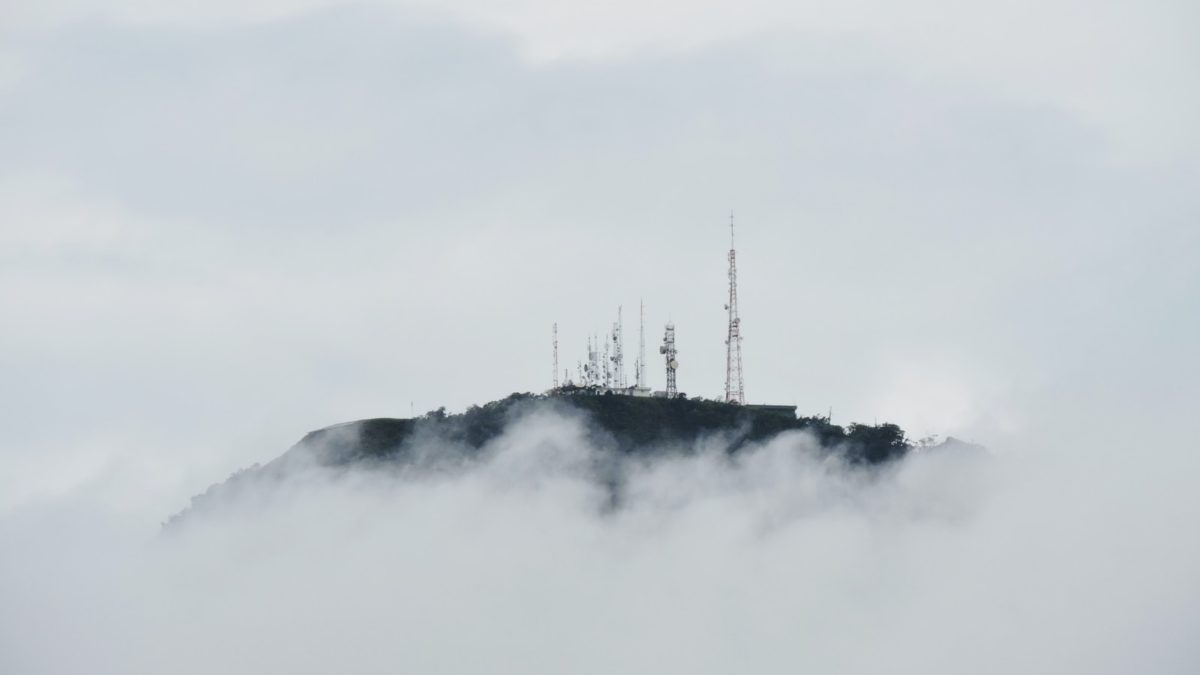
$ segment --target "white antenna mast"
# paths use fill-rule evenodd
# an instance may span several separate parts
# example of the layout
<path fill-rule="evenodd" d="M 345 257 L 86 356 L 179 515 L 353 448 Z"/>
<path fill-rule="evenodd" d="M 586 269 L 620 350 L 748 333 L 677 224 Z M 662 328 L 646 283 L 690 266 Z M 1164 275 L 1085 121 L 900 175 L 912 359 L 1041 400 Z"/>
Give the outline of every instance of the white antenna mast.
<path fill-rule="evenodd" d="M 593 386 L 597 384 L 598 375 L 596 366 L 597 364 L 597 358 L 593 336 L 588 335 L 588 345 L 587 349 L 588 355 L 588 360 L 585 369 L 585 378 L 584 382 L 585 386 Z"/>
<path fill-rule="evenodd" d="M 614 366 L 613 381 L 613 388 L 624 389 L 626 385 L 624 372 L 623 349 L 623 334 L 622 306 L 618 306 L 618 321 L 614 324 L 612 339 L 613 349 L 612 362 Z"/>
<path fill-rule="evenodd" d="M 603 384 L 606 389 L 612 387 L 612 360 L 610 354 L 610 350 L 611 336 L 606 334 L 603 349 L 603 368 L 604 380 Z"/>
<path fill-rule="evenodd" d="M 740 321 L 737 304 L 736 253 L 734 242 L 734 219 L 732 211 L 730 218 L 731 246 L 728 254 L 729 268 L 729 298 L 725 308 L 728 312 L 727 347 L 727 368 L 725 390 L 725 402 L 735 404 L 745 404 L 742 364 Z"/>
<path fill-rule="evenodd" d="M 666 394 L 667 398 L 673 398 L 677 397 L 676 373 L 678 367 L 677 354 L 675 343 L 675 326 L 670 322 L 666 324 L 663 342 L 659 352 L 665 356 L 666 376 Z"/>
<path fill-rule="evenodd" d="M 644 303 L 640 301 L 639 345 L 639 354 L 637 372 L 637 387 L 640 389 L 646 389 L 645 367 L 646 359 L 645 340 L 644 321 Z"/>
<path fill-rule="evenodd" d="M 559 388 L 559 371 L 558 348 L 557 325 L 556 321 L 553 325 L 553 386 L 554 390 Z"/>

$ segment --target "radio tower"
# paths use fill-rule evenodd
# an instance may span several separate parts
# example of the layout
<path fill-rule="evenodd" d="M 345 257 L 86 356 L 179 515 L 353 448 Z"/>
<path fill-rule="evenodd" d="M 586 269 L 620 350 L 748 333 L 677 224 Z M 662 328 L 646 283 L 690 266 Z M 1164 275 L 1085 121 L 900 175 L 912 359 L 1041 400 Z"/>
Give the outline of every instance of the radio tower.
<path fill-rule="evenodd" d="M 612 340 L 613 348 L 611 360 L 614 366 L 613 381 L 613 387 L 619 389 L 624 389 L 626 386 L 624 365 L 622 308 L 618 306 L 618 320 L 613 326 Z"/>
<path fill-rule="evenodd" d="M 742 362 L 740 324 L 737 305 L 736 255 L 734 243 L 734 221 L 732 211 L 730 220 L 731 240 L 731 247 L 728 254 L 729 266 L 729 296 L 726 308 L 728 312 L 727 353 L 727 368 L 725 390 L 725 402 L 735 404 L 745 404 Z"/>
<path fill-rule="evenodd" d="M 677 354 L 675 343 L 675 326 L 670 322 L 666 324 L 663 342 L 659 352 L 665 355 L 666 375 L 666 398 L 677 398 L 676 372 L 678 367 Z"/>
<path fill-rule="evenodd" d="M 604 373 L 601 367 L 600 339 L 598 335 L 593 335 L 590 340 L 590 363 L 591 375 L 590 384 L 596 387 L 600 387 L 604 386 Z"/>
<path fill-rule="evenodd" d="M 642 390 L 646 389 L 645 367 L 646 359 L 644 321 L 644 303 L 640 303 L 639 343 L 639 354 L 637 372 L 637 388 Z"/>
<path fill-rule="evenodd" d="M 603 386 L 607 389 L 612 388 L 613 384 L 613 377 L 612 360 L 610 356 L 610 351 L 609 344 L 611 341 L 611 336 L 606 335 L 603 350 Z"/>
<path fill-rule="evenodd" d="M 558 374 L 559 370 L 558 351 L 557 323 L 554 323 L 552 332 L 553 338 L 553 389 L 559 389 L 559 379 Z"/>
<path fill-rule="evenodd" d="M 599 386 L 598 357 L 593 336 L 589 336 L 587 350 L 588 358 L 584 373 L 585 373 L 584 382 L 585 386 Z"/>

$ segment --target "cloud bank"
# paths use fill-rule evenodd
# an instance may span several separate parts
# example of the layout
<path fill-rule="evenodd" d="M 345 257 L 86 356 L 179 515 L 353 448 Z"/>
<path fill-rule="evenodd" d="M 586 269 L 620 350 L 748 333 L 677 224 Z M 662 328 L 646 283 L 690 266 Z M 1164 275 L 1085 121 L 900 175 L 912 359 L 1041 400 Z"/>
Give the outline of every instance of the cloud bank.
<path fill-rule="evenodd" d="M 786 434 L 732 460 L 711 444 L 630 468 L 624 505 L 613 511 L 590 470 L 598 450 L 587 445 L 584 421 L 542 409 L 513 422 L 477 462 L 451 470 L 296 470 L 289 479 L 242 491 L 208 513 L 160 536 L 144 537 L 115 520 L 89 523 L 53 508 L 17 512 L 1 519 L 0 664 L 7 673 L 312 673 L 438 672 L 453 673 L 782 673 L 808 669 L 834 673 L 1193 672 L 1200 656 L 1194 638 L 1200 619 L 1195 495 L 1153 468 L 1128 461 L 1063 465 L 1020 458 L 925 451 L 877 473 L 847 469 L 821 456 L 805 434 Z"/>

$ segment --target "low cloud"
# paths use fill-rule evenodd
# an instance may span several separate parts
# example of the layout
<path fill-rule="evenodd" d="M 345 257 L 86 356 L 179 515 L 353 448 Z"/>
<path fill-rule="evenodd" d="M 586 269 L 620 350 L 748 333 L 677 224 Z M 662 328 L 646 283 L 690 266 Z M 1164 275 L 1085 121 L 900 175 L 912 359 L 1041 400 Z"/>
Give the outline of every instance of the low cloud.
<path fill-rule="evenodd" d="M 1128 462 L 1069 465 L 1012 456 L 926 451 L 879 470 L 849 469 L 820 452 L 806 434 L 785 434 L 731 459 L 717 441 L 623 466 L 623 502 L 614 510 L 594 469 L 606 451 L 589 445 L 583 420 L 538 408 L 511 424 L 474 462 L 343 470 L 302 466 L 224 497 L 220 505 L 161 534 L 135 530 L 118 519 L 84 518 L 85 506 L 63 504 L 16 511 L 1 518 L 0 670 L 17 673 L 356 673 L 389 672 L 519 673 L 872 672 L 1192 672 L 1197 662 L 1199 548 L 1191 530 L 1198 499 L 1150 465 Z"/>

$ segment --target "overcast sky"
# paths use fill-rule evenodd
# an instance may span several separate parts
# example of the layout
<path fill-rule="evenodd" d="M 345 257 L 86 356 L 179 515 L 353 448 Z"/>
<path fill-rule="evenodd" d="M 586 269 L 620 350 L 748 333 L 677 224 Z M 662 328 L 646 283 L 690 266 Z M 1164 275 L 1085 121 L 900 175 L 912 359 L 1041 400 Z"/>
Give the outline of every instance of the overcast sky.
<path fill-rule="evenodd" d="M 737 212 L 747 399 L 796 405 L 807 415 L 833 410 L 835 422 L 894 420 L 915 436 L 947 432 L 1015 452 L 1051 435 L 1167 439 L 1198 403 L 1200 141 L 1196 4 L 1187 2 L 830 3 L 563 3 L 107 2 L 6 2 L 0 13 L 0 406 L 0 512 L 80 493 L 109 508 L 161 513 L 238 467 L 272 458 L 308 430 L 341 421 L 468 405 L 550 386 L 550 325 L 558 321 L 564 366 L 582 357 L 585 335 L 606 330 L 622 304 L 632 353 L 638 301 L 645 300 L 651 356 L 668 318 L 678 326 L 681 390 L 706 397 L 722 392 L 727 214 Z M 649 384 L 663 386 L 655 360 Z"/>
<path fill-rule="evenodd" d="M 8 0 L 0 8 L 0 556 L 0 667 L 17 672 L 238 672 L 323 672 L 356 662 L 361 672 L 417 671 L 579 672 L 580 654 L 595 672 L 794 672 L 795 663 L 828 672 L 1036 672 L 1195 672 L 1200 614 L 1196 417 L 1200 402 L 1200 4 L 1184 1 L 841 2 L 428 2 Z M 803 440 L 784 438 L 732 469 L 704 458 L 647 469 L 628 515 L 596 519 L 593 488 L 570 468 L 588 452 L 573 421 L 539 417 L 512 428 L 486 465 L 458 481 L 396 485 L 375 477 L 310 485 L 164 549 L 144 542 L 192 496 L 239 468 L 274 458 L 309 430 L 348 420 L 465 406 L 551 386 L 550 326 L 557 321 L 564 368 L 582 358 L 587 334 L 606 332 L 623 305 L 627 353 L 636 352 L 637 303 L 645 301 L 651 387 L 664 386 L 656 350 L 666 320 L 677 325 L 681 391 L 711 398 L 722 393 L 728 213 L 736 212 L 747 398 L 849 422 L 894 421 L 915 437 L 947 433 L 987 445 L 1001 461 L 987 471 L 924 457 L 874 486 L 808 461 Z M 368 641 L 385 625 L 412 639 Z M 474 635 L 478 659 L 455 642 Z"/>

